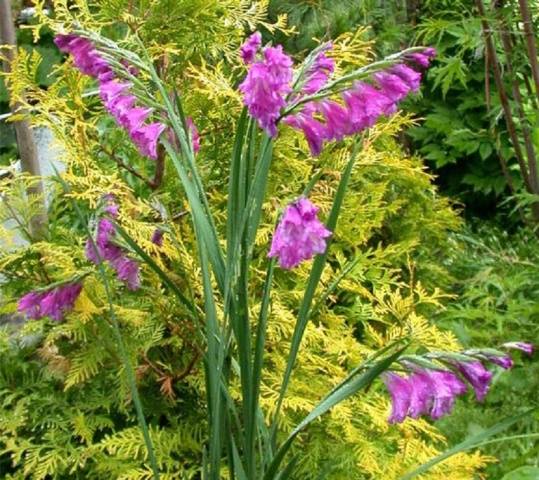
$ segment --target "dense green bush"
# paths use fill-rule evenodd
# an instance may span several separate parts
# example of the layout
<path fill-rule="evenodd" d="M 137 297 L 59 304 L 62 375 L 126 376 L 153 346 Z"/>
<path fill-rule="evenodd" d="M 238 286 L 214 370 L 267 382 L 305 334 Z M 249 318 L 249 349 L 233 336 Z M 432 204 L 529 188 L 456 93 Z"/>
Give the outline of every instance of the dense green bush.
<path fill-rule="evenodd" d="M 452 236 L 452 247 L 444 261 L 444 265 L 453 277 L 453 291 L 457 296 L 437 318 L 438 324 L 452 329 L 464 345 L 471 347 L 521 338 L 536 342 L 539 336 L 539 242 L 533 232 L 526 230 L 510 235 L 494 225 L 484 225 Z M 481 407 L 470 402 L 460 405 L 454 418 L 441 424 L 451 442 L 455 442 L 490 425 L 493 418 L 514 414 L 537 404 L 537 392 L 539 388 L 539 364 L 523 354 L 516 364 L 512 375 L 497 377 L 492 393 Z M 521 435 L 525 437 L 485 446 L 485 452 L 498 458 L 500 462 L 488 467 L 489 478 L 497 479 L 519 467 L 528 466 L 538 467 L 539 437 L 539 417 L 537 413 L 505 435 Z"/>

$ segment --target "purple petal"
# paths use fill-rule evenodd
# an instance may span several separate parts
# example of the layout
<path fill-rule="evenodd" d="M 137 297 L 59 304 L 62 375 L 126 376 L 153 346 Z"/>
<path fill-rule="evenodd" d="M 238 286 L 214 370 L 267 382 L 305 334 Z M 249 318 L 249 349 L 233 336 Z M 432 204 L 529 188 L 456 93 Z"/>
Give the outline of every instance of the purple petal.
<path fill-rule="evenodd" d="M 259 49 L 261 45 L 262 38 L 260 32 L 255 32 L 250 36 L 240 48 L 240 54 L 242 59 L 245 64 L 249 64 L 253 62 Z"/>
<path fill-rule="evenodd" d="M 483 401 L 489 389 L 492 378 L 492 373 L 486 369 L 480 361 L 471 361 L 469 362 L 457 362 L 456 365 L 458 369 L 465 379 L 471 384 L 474 389 L 477 400 L 481 402 Z"/>
<path fill-rule="evenodd" d="M 388 421 L 390 424 L 403 422 L 408 414 L 412 398 L 412 384 L 409 378 L 404 378 L 392 372 L 384 374 L 383 378 L 392 400 L 392 409 Z"/>

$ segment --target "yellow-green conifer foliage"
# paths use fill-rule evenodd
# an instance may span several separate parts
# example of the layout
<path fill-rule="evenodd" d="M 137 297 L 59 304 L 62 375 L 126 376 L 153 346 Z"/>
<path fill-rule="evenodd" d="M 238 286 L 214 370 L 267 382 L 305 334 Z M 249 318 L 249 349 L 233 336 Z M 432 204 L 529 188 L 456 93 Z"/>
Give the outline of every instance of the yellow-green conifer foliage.
<path fill-rule="evenodd" d="M 14 472 L 5 478 L 116 478 L 128 480 L 151 478 L 142 439 L 131 410 L 127 386 L 106 318 L 103 287 L 96 272 L 84 258 L 84 234 L 65 195 L 58 193 L 52 207 L 53 217 L 47 240 L 1 251 L 0 269 L 8 280 L 3 288 L 1 312 L 14 312 L 17 298 L 35 287 L 85 274 L 83 293 L 65 322 L 56 325 L 44 320 L 28 322 L 17 335 L 4 330 L 0 338 L 0 451 L 8 456 Z M 318 307 L 307 329 L 283 411 L 283 430 L 290 430 L 352 367 L 399 335 L 410 335 L 415 349 L 459 349 L 455 337 L 429 323 L 429 313 L 442 307 L 443 294 L 432 281 L 438 252 L 446 247 L 446 233 L 460 224 L 447 201 L 438 196 L 419 159 L 406 156 L 393 138 L 411 119 L 399 115 L 369 131 L 351 182 L 319 294 L 338 279 L 340 285 Z M 224 228 L 228 161 L 234 121 L 242 105 L 233 83 L 244 74 L 240 67 L 229 66 L 245 33 L 262 24 L 267 30 L 286 29 L 284 16 L 275 26 L 264 23 L 267 1 L 227 0 L 130 0 L 76 1 L 54 0 L 54 19 L 40 13 L 44 2 L 36 2 L 41 25 L 56 29 L 69 29 L 73 22 L 122 40 L 123 45 L 136 50 L 132 37 L 136 33 L 148 46 L 168 83 L 184 94 L 188 112 L 202 131 L 202 148 L 198 158 L 218 225 Z M 34 84 L 40 54 L 21 51 L 8 84 L 15 100 L 24 93 L 33 110 L 35 122 L 53 130 L 68 170 L 62 176 L 70 185 L 73 197 L 90 215 L 102 195 L 113 191 L 121 205 L 119 222 L 189 296 L 199 300 L 202 294 L 187 206 L 171 168 L 166 170 L 164 184 L 153 192 L 118 164 L 119 159 L 149 178 L 155 166 L 138 156 L 126 137 L 113 126 L 92 91 L 95 86 L 67 63 L 58 68 L 59 80 L 45 92 Z M 205 435 L 204 381 L 201 360 L 202 346 L 187 313 L 163 288 L 153 271 L 144 270 L 142 290 L 132 294 L 116 284 L 115 307 L 132 361 L 135 365 L 163 479 L 197 478 Z M 409 420 L 398 426 L 387 425 L 389 401 L 379 382 L 368 391 L 338 406 L 308 430 L 296 446 L 299 462 L 298 479 L 395 479 L 445 449 L 444 439 L 436 427 L 423 420 Z M 276 145 L 270 183 L 251 276 L 261 287 L 265 261 L 278 210 L 300 194 L 313 175 L 321 175 L 311 195 L 326 215 L 348 152 L 348 144 L 330 146 L 318 160 L 310 157 L 304 140 L 291 130 L 283 127 Z M 274 408 L 297 312 L 310 266 L 305 264 L 292 272 L 278 271 L 271 306 L 261 406 L 268 417 Z M 425 479 L 472 479 L 488 460 L 479 453 L 462 453 L 432 470 Z M 369 47 L 357 32 L 336 40 L 335 56 L 342 70 L 365 62 L 371 57 Z M 1 216 L 30 215 L 21 198 L 26 178 L 20 177 L 2 187 L 13 208 L 2 207 Z M 170 230 L 161 249 L 149 241 L 157 224 Z M 254 313 L 259 308 L 256 296 L 251 301 Z"/>

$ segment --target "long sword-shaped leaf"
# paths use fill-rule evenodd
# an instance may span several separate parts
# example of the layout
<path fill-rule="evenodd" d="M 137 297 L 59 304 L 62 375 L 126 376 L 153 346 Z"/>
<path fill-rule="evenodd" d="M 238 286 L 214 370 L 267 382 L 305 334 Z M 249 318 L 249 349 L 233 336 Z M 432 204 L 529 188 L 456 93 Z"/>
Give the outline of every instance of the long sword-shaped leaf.
<path fill-rule="evenodd" d="M 428 471 L 432 467 L 444 461 L 455 454 L 471 449 L 480 447 L 486 439 L 501 432 L 520 420 L 528 416 L 539 407 L 535 407 L 517 415 L 506 418 L 500 422 L 476 435 L 470 437 L 464 441 L 449 449 L 412 471 L 401 477 L 401 480 L 409 480 Z"/>
<path fill-rule="evenodd" d="M 222 366 L 219 359 L 221 358 L 219 350 L 223 348 L 221 331 L 217 317 L 216 307 L 214 301 L 214 295 L 206 252 L 203 248 L 199 253 L 201 264 L 203 283 L 204 297 L 206 320 L 206 329 L 207 349 L 206 360 L 207 364 L 206 373 L 207 377 L 206 382 L 208 390 L 207 394 L 210 419 L 209 460 L 210 469 L 209 476 L 211 480 L 219 480 L 222 449 L 222 424 L 223 424 L 221 403 L 222 399 L 221 390 L 221 378 Z"/>
<path fill-rule="evenodd" d="M 406 345 L 393 354 L 377 362 L 373 365 L 369 367 L 362 373 L 351 379 L 348 377 L 335 388 L 306 416 L 290 434 L 284 443 L 278 449 L 273 460 L 264 477 L 264 480 L 274 480 L 278 474 L 279 467 L 297 435 L 307 427 L 311 423 L 339 403 L 348 398 L 360 390 L 367 387 L 382 373 L 387 370 L 394 361 L 398 359 L 405 349 Z"/>
<path fill-rule="evenodd" d="M 205 210 L 184 166 L 174 148 L 167 141 L 161 140 L 170 156 L 176 169 L 188 198 L 190 207 L 192 211 L 192 219 L 196 226 L 197 236 L 203 244 L 199 247 L 207 250 L 210 261 L 212 265 L 219 288 L 224 292 L 225 278 L 225 267 L 216 232 L 211 224 L 210 218 Z"/>

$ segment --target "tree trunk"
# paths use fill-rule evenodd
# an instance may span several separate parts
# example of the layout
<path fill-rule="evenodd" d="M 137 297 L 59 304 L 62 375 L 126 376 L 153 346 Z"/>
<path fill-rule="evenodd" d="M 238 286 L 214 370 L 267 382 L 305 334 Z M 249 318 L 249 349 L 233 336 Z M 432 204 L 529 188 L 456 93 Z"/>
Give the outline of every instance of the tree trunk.
<path fill-rule="evenodd" d="M 38 160 L 36 146 L 34 140 L 33 133 L 27 120 L 15 121 L 14 124 L 21 163 L 22 171 L 34 176 L 40 176 L 40 168 Z M 8 74 L 11 70 L 11 63 L 14 61 L 16 53 L 16 38 L 11 9 L 10 0 L 0 0 L 0 43 L 12 48 L 5 49 L 5 55 L 6 59 L 3 63 L 3 70 Z M 40 212 L 40 213 L 32 218 L 29 227 L 33 238 L 41 237 L 45 229 L 47 221 L 44 202 Z M 27 191 L 28 195 L 39 195 L 44 201 L 43 192 L 43 185 L 41 179 Z M 12 106 L 12 112 L 21 113 L 21 105 L 15 102 Z"/>

